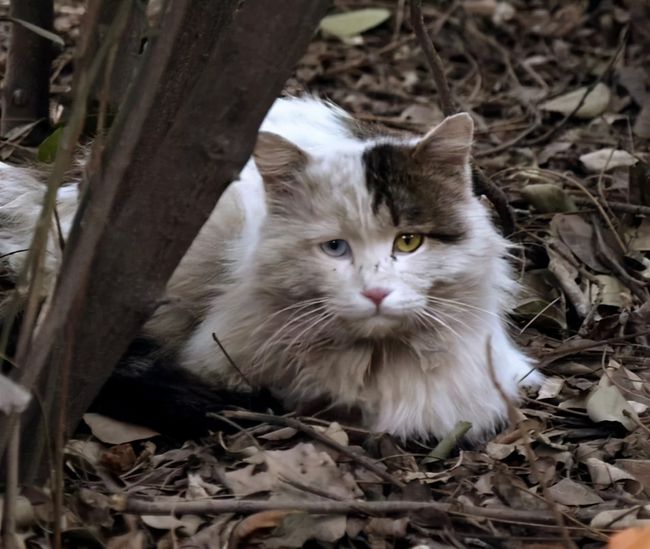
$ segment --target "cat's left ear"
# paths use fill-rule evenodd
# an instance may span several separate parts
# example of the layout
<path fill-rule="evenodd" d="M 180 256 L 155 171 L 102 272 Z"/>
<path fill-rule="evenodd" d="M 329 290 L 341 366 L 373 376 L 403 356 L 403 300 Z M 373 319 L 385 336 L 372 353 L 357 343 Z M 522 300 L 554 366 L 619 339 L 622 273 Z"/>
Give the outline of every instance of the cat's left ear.
<path fill-rule="evenodd" d="M 274 133 L 263 131 L 259 133 L 253 155 L 256 166 L 264 181 L 268 185 L 272 185 L 277 182 L 287 182 L 298 172 L 303 170 L 308 161 L 308 154 L 291 142 L 279 135 Z"/>
<path fill-rule="evenodd" d="M 427 133 L 416 146 L 412 154 L 415 159 L 425 162 L 432 162 L 456 165 L 464 165 L 469 161 L 474 131 L 474 122 L 468 113 L 460 113 L 445 118 L 442 122 Z"/>

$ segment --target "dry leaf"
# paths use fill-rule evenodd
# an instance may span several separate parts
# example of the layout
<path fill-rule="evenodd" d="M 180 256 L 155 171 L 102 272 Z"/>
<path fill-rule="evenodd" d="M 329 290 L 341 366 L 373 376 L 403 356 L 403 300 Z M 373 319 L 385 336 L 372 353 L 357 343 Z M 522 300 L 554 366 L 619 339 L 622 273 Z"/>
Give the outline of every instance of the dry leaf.
<path fill-rule="evenodd" d="M 95 413 L 87 413 L 83 415 L 83 419 L 89 426 L 94 436 L 103 442 L 110 444 L 120 444 L 154 437 L 159 435 L 159 433 L 149 428 L 120 421 Z"/>
<path fill-rule="evenodd" d="M 502 460 L 509 456 L 515 451 L 516 447 L 514 444 L 503 444 L 492 442 L 488 442 L 486 449 L 486 453 L 493 459 Z"/>
<path fill-rule="evenodd" d="M 622 150 L 617 150 L 610 148 L 602 148 L 604 149 L 581 155 L 579 159 L 588 171 L 595 172 L 599 172 L 606 170 L 614 169 L 620 167 L 626 167 L 635 165 L 638 161 L 635 157 L 626 151 Z"/>
<path fill-rule="evenodd" d="M 370 518 L 367 525 L 366 530 L 369 535 L 374 535 L 383 538 L 404 538 L 409 524 L 409 517 L 403 517 L 398 519 L 384 518 Z"/>
<path fill-rule="evenodd" d="M 564 478 L 548 489 L 555 502 L 565 505 L 576 506 L 583 506 L 592 505 L 603 502 L 602 498 L 594 491 L 584 485 L 567 478 Z"/>
<path fill-rule="evenodd" d="M 650 494 L 650 460 L 636 459 L 620 459 L 615 462 L 615 465 L 632 474 L 643 486 L 646 494 Z"/>
<path fill-rule="evenodd" d="M 101 464 L 111 471 L 118 474 L 118 475 L 126 472 L 132 468 L 136 461 L 136 456 L 131 444 L 122 444 L 113 447 L 103 453 L 101 457 Z"/>
<path fill-rule="evenodd" d="M 72 439 L 67 444 L 65 448 L 65 455 L 81 459 L 93 467 L 97 466 L 100 462 L 105 449 L 102 445 L 95 441 L 91 440 L 84 440 Z"/>
<path fill-rule="evenodd" d="M 622 395 L 616 386 L 600 386 L 587 398 L 586 407 L 587 412 L 591 420 L 595 422 L 609 421 L 619 423 L 629 431 L 636 429 L 636 422 L 633 418 L 636 414 Z"/>
<path fill-rule="evenodd" d="M 584 263 L 593 270 L 601 273 L 610 271 L 598 259 L 594 244 L 594 230 L 591 224 L 586 221 L 579 215 L 555 214 L 550 223 L 551 230 L 555 232 L 561 240 L 580 261 Z"/>
<path fill-rule="evenodd" d="M 621 283 L 619 279 L 608 275 L 594 275 L 600 284 L 592 284 L 591 300 L 592 304 L 604 305 L 619 308 L 630 308 L 632 301 L 632 295 L 630 290 Z"/>
<path fill-rule="evenodd" d="M 183 526 L 183 521 L 172 515 L 141 515 L 140 517 L 146 525 L 152 528 L 162 530 L 172 530 Z"/>
<path fill-rule="evenodd" d="M 644 218 L 639 226 L 635 230 L 631 231 L 632 237 L 628 245 L 631 250 L 645 252 L 650 251 L 650 219 Z"/>
<path fill-rule="evenodd" d="M 148 546 L 145 532 L 140 530 L 133 530 L 122 535 L 113 537 L 108 540 L 106 545 L 106 549 L 144 549 Z"/>
<path fill-rule="evenodd" d="M 277 527 L 287 515 L 296 511 L 276 510 L 269 510 L 256 513 L 245 518 L 238 522 L 232 532 L 227 546 L 231 549 L 238 548 L 241 542 L 254 535 L 257 531 Z"/>
<path fill-rule="evenodd" d="M 579 118 L 590 119 L 598 116 L 606 110 L 610 102 L 611 94 L 609 87 L 602 83 L 598 83 L 589 93 L 581 107 L 574 115 Z M 542 110 L 559 113 L 567 115 L 573 112 L 580 102 L 588 88 L 582 87 L 573 91 L 544 102 L 538 107 Z"/>
<path fill-rule="evenodd" d="M 613 509 L 599 512 L 591 521 L 589 525 L 593 528 L 602 529 L 608 528 L 609 529 L 623 528 L 635 525 L 638 523 L 637 514 L 638 516 L 638 510 L 632 509 Z"/>
<path fill-rule="evenodd" d="M 560 393 L 564 385 L 564 380 L 557 376 L 547 376 L 544 380 L 538 392 L 537 400 L 553 399 L 557 397 Z"/>
<path fill-rule="evenodd" d="M 328 543 L 333 543 L 341 539 L 346 533 L 346 516 L 322 516 L 303 513 L 292 513 L 287 515 L 275 529 L 270 537 L 264 539 L 264 548 L 277 549 L 304 547 L 305 542 L 313 539 Z"/>
<path fill-rule="evenodd" d="M 348 446 L 349 440 L 347 433 L 339 423 L 335 421 L 331 423 L 325 428 L 321 426 L 314 426 L 313 428 L 319 432 L 325 435 L 332 440 L 343 446 Z"/>
<path fill-rule="evenodd" d="M 637 490 L 631 490 L 634 492 L 638 492 L 639 483 L 632 474 L 613 465 L 607 463 L 595 457 L 591 457 L 586 460 L 592 482 L 596 487 L 606 487 L 620 481 L 633 481 L 637 486 Z"/>

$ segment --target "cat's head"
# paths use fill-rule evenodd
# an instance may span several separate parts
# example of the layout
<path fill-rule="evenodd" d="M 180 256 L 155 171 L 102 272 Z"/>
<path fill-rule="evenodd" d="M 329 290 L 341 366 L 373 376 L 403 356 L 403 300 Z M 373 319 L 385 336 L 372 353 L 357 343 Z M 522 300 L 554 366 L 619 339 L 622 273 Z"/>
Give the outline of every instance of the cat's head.
<path fill-rule="evenodd" d="M 491 267 L 489 263 L 502 252 L 501 241 L 492 227 L 485 209 L 472 194 L 469 159 L 474 127 L 470 116 L 463 113 L 448 118 L 421 138 L 397 139 L 385 137 L 366 142 L 347 143 L 343 146 L 307 152 L 274 133 L 261 133 L 253 156 L 264 181 L 269 210 L 257 256 L 260 277 L 265 291 L 276 300 L 278 307 L 286 307 L 297 327 L 311 321 L 312 326 L 305 326 L 304 338 L 330 335 L 334 332 L 358 338 L 375 338 L 417 330 L 441 330 L 469 311 L 461 306 L 486 291 L 476 285 Z"/>

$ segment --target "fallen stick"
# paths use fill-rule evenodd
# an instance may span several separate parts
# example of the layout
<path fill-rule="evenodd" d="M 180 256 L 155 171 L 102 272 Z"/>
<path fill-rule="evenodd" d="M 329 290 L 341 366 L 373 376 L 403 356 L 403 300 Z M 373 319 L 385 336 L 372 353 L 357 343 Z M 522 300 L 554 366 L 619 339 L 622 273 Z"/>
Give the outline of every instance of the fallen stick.
<path fill-rule="evenodd" d="M 435 511 L 457 516 L 470 517 L 506 522 L 526 523 L 532 526 L 545 526 L 557 528 L 556 519 L 552 513 L 542 510 L 525 510 L 505 508 L 486 508 L 474 506 L 436 502 L 406 501 L 310 501 L 298 500 L 274 501 L 229 499 L 194 501 L 154 501 L 130 498 L 123 494 L 114 494 L 110 500 L 111 507 L 118 512 L 151 515 L 167 515 L 241 513 L 253 513 L 272 510 L 292 510 L 316 514 L 339 514 L 358 513 L 372 515 L 381 515 L 427 511 Z M 598 513 L 594 510 L 582 509 L 575 512 L 575 519 L 589 521 Z"/>

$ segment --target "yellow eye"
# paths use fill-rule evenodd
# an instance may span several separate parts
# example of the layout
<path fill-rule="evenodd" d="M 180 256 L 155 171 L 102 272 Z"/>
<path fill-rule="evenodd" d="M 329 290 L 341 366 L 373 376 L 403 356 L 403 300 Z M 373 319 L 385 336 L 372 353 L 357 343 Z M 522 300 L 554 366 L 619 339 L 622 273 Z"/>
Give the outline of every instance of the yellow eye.
<path fill-rule="evenodd" d="M 418 249 L 421 245 L 424 239 L 421 234 L 415 234 L 405 233 L 397 236 L 394 242 L 394 251 L 402 253 L 411 253 Z"/>

